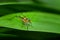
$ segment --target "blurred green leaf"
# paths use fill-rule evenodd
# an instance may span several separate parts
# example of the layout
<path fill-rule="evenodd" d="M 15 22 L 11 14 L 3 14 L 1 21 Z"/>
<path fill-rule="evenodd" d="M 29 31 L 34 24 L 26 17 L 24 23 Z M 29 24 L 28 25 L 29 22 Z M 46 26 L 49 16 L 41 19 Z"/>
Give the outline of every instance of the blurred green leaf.
<path fill-rule="evenodd" d="M 33 21 L 33 23 L 35 23 L 36 26 L 29 28 L 29 31 L 38 31 L 41 32 L 42 30 L 43 32 L 51 32 L 51 33 L 57 33 L 57 34 L 60 33 L 60 22 L 59 21 L 60 20 L 60 1 L 59 0 L 29 0 L 27 1 L 27 0 L 0 0 L 0 26 L 4 26 L 9 28 L 13 28 L 13 30 L 15 29 L 17 29 L 17 31 L 15 30 L 15 31 L 13 31 L 13 32 L 17 32 L 18 30 L 27 30 L 26 27 L 23 27 L 23 28 L 21 27 L 21 23 L 20 23 L 21 21 L 18 18 L 15 17 L 17 14 L 18 16 L 21 15 L 22 13 L 28 17 L 31 18 L 31 20 Z M 10 33 L 10 32 L 12 32 L 12 30 L 10 29 L 10 31 L 8 31 L 6 28 L 0 30 L 0 33 L 2 33 L 1 35 L 3 36 L 8 34 L 8 36 L 10 36 L 10 34 L 13 34 L 14 35 L 15 34 L 15 35 L 19 35 L 18 37 L 21 37 L 18 31 L 18 33 Z M 44 34 L 44 36 L 42 35 L 41 36 L 39 35 L 40 33 L 36 33 L 37 34 L 34 38 L 34 35 L 32 34 L 32 36 L 29 37 L 27 36 L 27 38 L 32 38 L 35 39 L 36 37 L 37 36 L 37 39 L 39 39 L 40 40 L 40 36 L 42 40 L 44 38 L 45 39 L 46 38 L 47 39 L 47 38 L 51 38 L 52 37 L 52 35 L 50 36 L 48 35 L 46 36 L 47 33 L 46 34 Z M 3 34 L 3 33 L 7 33 L 7 34 Z M 53 37 L 57 35 L 55 34 Z M 11 21 L 10 18 L 12 18 Z M 22 36 L 25 37 L 27 34 L 25 36 Z M 14 17 L 13 19 L 12 17 Z M 9 19 L 9 20 L 8 19 Z M 38 20 L 37 19 L 38 19 Z M 32 32 L 33 33 L 33 32 Z M 9 34 L 10 33 L 10 34 Z M 22 34 L 22 33 L 21 33 Z M 28 34 L 29 35 L 29 34 Z M 31 35 L 31 34 L 30 35 Z M 38 36 L 37 35 L 38 35 Z M 33 37 L 32 36 L 33 36 Z M 46 36 L 46 37 L 45 36 Z"/>

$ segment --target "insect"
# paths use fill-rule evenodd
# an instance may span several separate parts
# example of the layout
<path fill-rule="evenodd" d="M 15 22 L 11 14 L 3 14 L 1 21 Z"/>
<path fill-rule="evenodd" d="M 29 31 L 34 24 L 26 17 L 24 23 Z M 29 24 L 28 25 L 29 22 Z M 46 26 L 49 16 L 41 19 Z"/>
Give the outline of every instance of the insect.
<path fill-rule="evenodd" d="M 20 15 L 19 17 L 21 20 L 23 25 L 28 26 L 32 26 L 32 23 L 30 19 L 25 16 L 21 17 Z"/>

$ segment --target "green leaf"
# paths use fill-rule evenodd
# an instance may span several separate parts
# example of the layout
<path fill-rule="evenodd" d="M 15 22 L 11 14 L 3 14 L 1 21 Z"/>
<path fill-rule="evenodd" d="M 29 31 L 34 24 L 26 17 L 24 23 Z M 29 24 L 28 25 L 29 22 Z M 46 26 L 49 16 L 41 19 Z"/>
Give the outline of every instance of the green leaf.
<path fill-rule="evenodd" d="M 26 1 L 22 0 L 24 1 L 16 0 L 7 0 L 3 1 L 0 1 L 0 26 L 7 27 L 0 30 L 1 35 L 5 37 L 7 34 L 7 37 L 10 37 L 11 34 L 11 38 L 13 35 L 13 37 L 17 37 L 22 38 L 20 37 L 24 38 L 22 37 L 27 38 L 31 39 L 29 38 L 33 39 L 37 39 L 35 40 L 39 39 L 37 40 L 43 40 L 51 38 L 55 38 L 55 36 L 58 37 L 60 33 L 60 4 L 59 6 L 60 1 L 59 0 L 55 1 L 57 0 L 48 0 L 50 1 L 46 0 L 31 0 L 27 1 L 27 0 Z M 24 15 L 31 19 L 33 27 L 32 25 L 32 27 L 28 27 L 28 30 L 27 29 L 27 27 L 22 25 L 21 19 L 16 17 L 17 16 L 22 16 L 20 15 Z M 50 33 L 57 33 L 58 34 L 54 34 L 54 35 Z M 32 32 L 30 32 L 30 31 L 34 31 Z M 20 31 L 23 30 L 25 31 Z M 27 31 L 28 31 L 29 31 L 28 33 Z M 47 33 L 48 31 L 49 33 Z M 10 28 L 12 29 L 9 29 Z"/>

